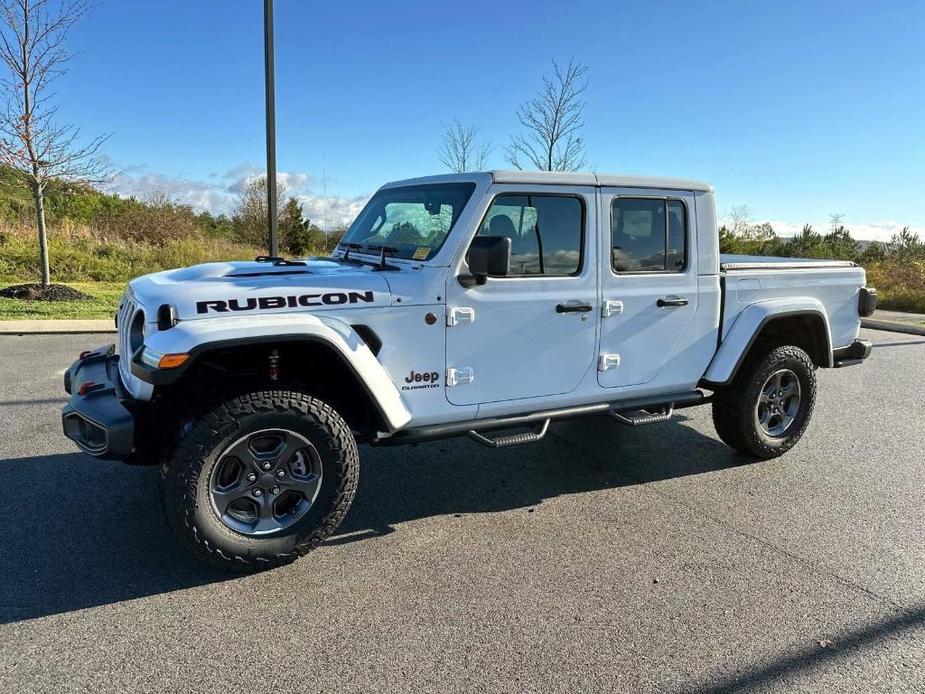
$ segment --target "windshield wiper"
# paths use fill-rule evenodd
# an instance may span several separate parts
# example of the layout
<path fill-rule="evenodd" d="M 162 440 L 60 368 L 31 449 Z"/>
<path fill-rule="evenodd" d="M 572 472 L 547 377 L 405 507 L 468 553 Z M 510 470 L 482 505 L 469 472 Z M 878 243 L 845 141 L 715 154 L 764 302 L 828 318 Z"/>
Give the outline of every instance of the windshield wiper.
<path fill-rule="evenodd" d="M 358 243 L 340 242 L 337 247 L 343 247 L 347 249 L 342 257 L 342 261 L 349 262 L 349 255 L 352 250 L 360 251 L 363 249 L 363 245 Z M 357 262 L 363 262 L 361 261 L 354 261 Z"/>
<path fill-rule="evenodd" d="M 337 245 L 346 249 L 345 254 L 339 259 L 344 262 L 350 262 L 360 264 L 368 264 L 373 266 L 378 270 L 397 270 L 401 268 L 389 265 L 385 261 L 386 255 L 393 255 L 398 252 L 398 248 L 382 245 L 364 245 L 359 243 L 341 242 Z M 351 251 L 364 252 L 379 252 L 379 261 L 372 261 L 361 258 L 350 258 Z"/>
<path fill-rule="evenodd" d="M 386 254 L 393 255 L 397 253 L 398 249 L 394 247 L 383 245 L 370 245 L 366 248 L 373 251 L 378 250 L 380 255 L 378 269 L 382 270 L 389 269 L 398 269 L 393 266 L 387 265 L 385 261 Z"/>

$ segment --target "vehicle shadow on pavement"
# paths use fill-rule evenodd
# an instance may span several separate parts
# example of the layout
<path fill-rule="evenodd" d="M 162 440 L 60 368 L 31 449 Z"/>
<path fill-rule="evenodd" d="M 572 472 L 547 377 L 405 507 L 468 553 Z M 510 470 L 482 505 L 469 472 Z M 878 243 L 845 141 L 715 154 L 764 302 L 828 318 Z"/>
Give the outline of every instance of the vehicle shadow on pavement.
<path fill-rule="evenodd" d="M 170 532 L 158 503 L 157 469 L 97 461 L 79 453 L 0 460 L 0 506 L 14 531 L 0 535 L 0 624 L 109 604 L 236 578 L 231 574 L 210 569 L 187 555 Z M 555 497 L 713 471 L 749 462 L 719 442 L 681 424 L 626 429 L 609 419 L 591 419 L 559 424 L 542 443 L 509 449 L 489 449 L 463 438 L 406 448 L 361 448 L 360 490 L 350 513 L 328 545 L 346 544 L 392 532 L 398 523 L 431 516 L 490 512 L 532 507 Z"/>
<path fill-rule="evenodd" d="M 224 580 L 233 576 L 210 569 L 188 557 L 171 534 L 158 503 L 157 469 L 98 461 L 79 453 L 0 460 L 0 471 L 6 483 L 0 489 L 0 505 L 9 528 L 0 537 L 0 624 L 118 602 Z"/>
<path fill-rule="evenodd" d="M 671 423 L 634 428 L 622 426 L 609 417 L 591 418 L 551 425 L 549 435 L 541 442 L 512 448 L 490 449 L 465 438 L 422 444 L 411 449 L 361 447 L 362 465 L 358 495 L 349 514 L 328 545 L 344 544 L 395 532 L 395 524 L 432 516 L 492 512 L 534 507 L 552 498 L 716 471 L 753 462 L 716 440 L 680 423 L 687 419 L 681 414 Z"/>

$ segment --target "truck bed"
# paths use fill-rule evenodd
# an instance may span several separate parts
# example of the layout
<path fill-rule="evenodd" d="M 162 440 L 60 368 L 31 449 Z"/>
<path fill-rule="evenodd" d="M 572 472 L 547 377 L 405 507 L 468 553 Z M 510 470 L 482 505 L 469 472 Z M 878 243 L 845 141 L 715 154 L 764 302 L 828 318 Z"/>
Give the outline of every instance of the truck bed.
<path fill-rule="evenodd" d="M 857 310 L 859 289 L 865 285 L 865 271 L 849 261 L 729 255 L 723 254 L 719 257 L 723 294 L 721 327 L 723 340 L 742 310 L 754 303 L 794 297 L 812 297 L 821 303 L 828 317 L 833 349 L 848 345 L 857 337 L 859 324 Z"/>

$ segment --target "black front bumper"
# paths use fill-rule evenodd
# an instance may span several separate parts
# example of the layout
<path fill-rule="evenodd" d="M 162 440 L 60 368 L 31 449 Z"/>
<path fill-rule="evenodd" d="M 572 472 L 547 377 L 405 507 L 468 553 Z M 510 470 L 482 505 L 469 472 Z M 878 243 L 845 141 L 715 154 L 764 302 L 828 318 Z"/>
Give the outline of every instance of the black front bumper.
<path fill-rule="evenodd" d="M 109 460 L 128 460 L 134 451 L 135 419 L 128 406 L 135 401 L 123 388 L 118 371 L 119 357 L 114 351 L 114 345 L 109 345 L 85 354 L 71 365 L 64 377 L 65 390 L 72 396 L 62 411 L 63 432 L 85 452 L 99 458 Z"/>
<path fill-rule="evenodd" d="M 858 338 L 854 340 L 851 345 L 844 347 L 835 349 L 833 353 L 834 366 L 837 368 L 859 364 L 865 360 L 870 356 L 872 349 L 872 344 L 870 340 Z"/>

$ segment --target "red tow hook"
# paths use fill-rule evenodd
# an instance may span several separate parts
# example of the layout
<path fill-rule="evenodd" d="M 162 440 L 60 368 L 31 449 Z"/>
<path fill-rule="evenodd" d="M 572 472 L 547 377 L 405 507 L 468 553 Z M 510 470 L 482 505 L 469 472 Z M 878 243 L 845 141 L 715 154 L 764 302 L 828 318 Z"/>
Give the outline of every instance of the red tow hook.
<path fill-rule="evenodd" d="M 103 386 L 103 384 L 99 384 L 93 381 L 87 381 L 81 384 L 77 392 L 79 396 L 84 396 L 88 393 Z"/>

